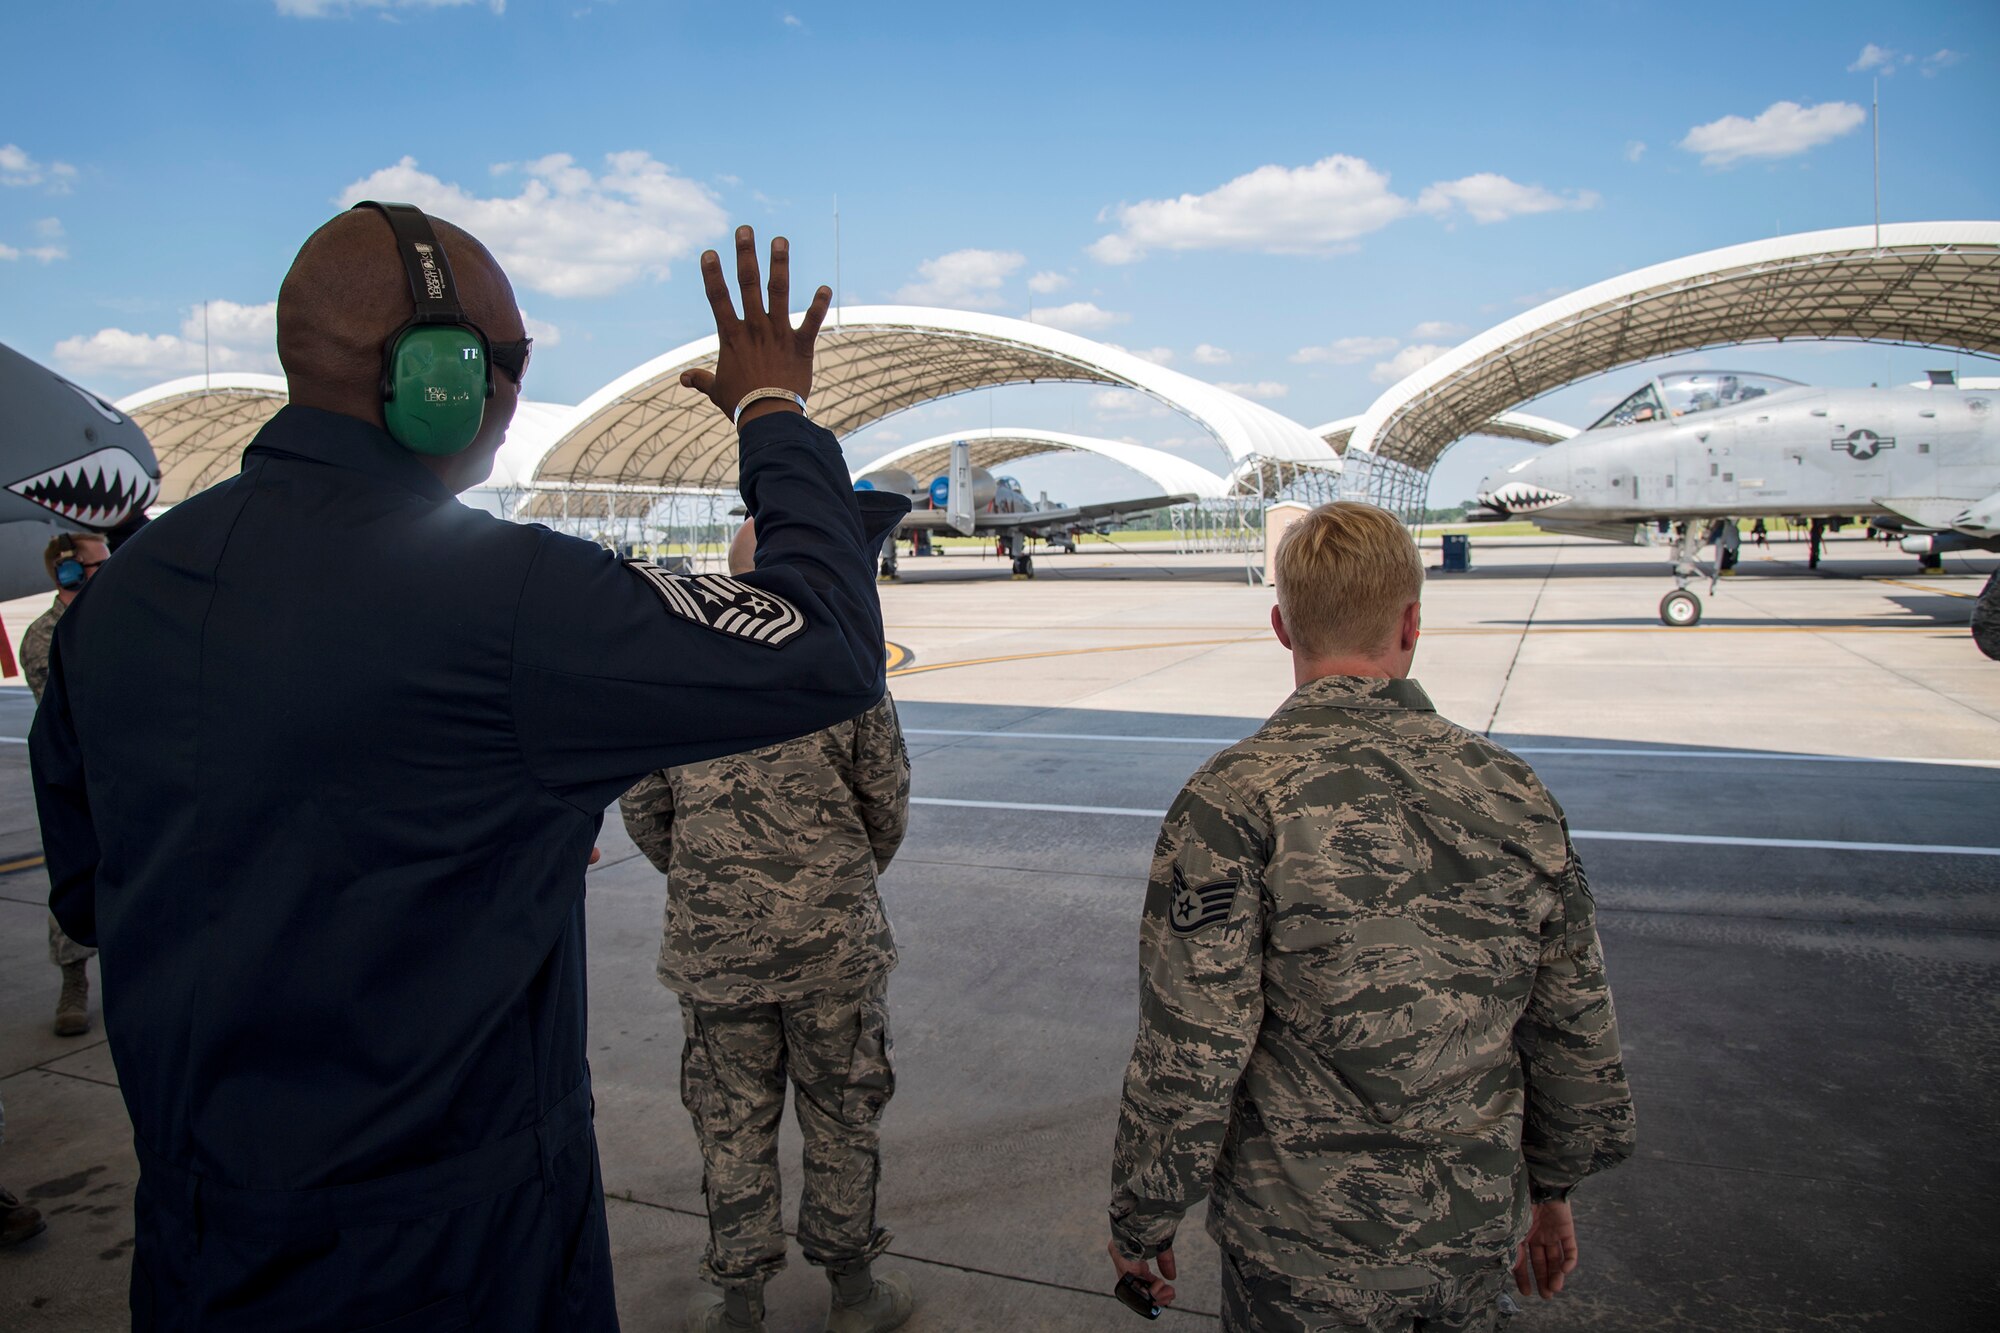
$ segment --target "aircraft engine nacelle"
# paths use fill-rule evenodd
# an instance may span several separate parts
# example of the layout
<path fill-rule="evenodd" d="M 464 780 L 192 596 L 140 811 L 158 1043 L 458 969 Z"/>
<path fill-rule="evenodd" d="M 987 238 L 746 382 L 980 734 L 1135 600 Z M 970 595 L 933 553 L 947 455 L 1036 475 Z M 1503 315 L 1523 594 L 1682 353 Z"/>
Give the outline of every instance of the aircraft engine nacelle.
<path fill-rule="evenodd" d="M 869 471 L 854 482 L 854 490 L 871 490 L 906 496 L 919 503 L 926 495 L 925 489 L 912 474 L 901 468 L 885 467 Z"/>
<path fill-rule="evenodd" d="M 972 470 L 973 511 L 977 512 L 986 510 L 993 502 L 997 493 L 996 483 L 991 473 L 985 469 L 975 466 Z M 939 474 L 930 484 L 928 494 L 932 507 L 941 510 L 947 508 L 950 497 L 950 482 L 947 474 Z"/>

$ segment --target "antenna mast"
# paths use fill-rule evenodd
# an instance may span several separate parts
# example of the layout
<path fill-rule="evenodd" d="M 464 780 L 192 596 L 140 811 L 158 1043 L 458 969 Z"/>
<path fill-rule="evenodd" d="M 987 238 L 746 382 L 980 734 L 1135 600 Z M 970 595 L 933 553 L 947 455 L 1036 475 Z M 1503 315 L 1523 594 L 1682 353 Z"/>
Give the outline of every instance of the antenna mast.
<path fill-rule="evenodd" d="M 205 299 L 202 304 L 203 324 L 204 372 L 204 392 L 208 391 L 210 386 L 209 302 Z"/>
<path fill-rule="evenodd" d="M 833 198 L 833 218 L 836 248 L 835 323 L 837 328 L 841 322 L 841 312 L 844 302 L 841 283 L 841 239 L 840 216 L 837 193 Z"/>
<path fill-rule="evenodd" d="M 1880 250 L 1880 126 L 1879 103 L 1879 76 L 1872 81 L 1873 157 L 1874 161 L 1874 244 L 1876 249 Z"/>

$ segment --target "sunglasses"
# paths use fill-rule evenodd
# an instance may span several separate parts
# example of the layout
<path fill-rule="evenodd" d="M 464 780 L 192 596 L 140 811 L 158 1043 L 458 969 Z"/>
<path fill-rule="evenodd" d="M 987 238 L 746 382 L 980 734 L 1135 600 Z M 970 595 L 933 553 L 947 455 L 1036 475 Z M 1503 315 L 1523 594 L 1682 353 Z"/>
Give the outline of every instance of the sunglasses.
<path fill-rule="evenodd" d="M 522 383 L 529 362 L 533 338 L 525 338 L 517 341 L 507 342 L 488 342 L 489 363 L 506 374 L 518 389 Z"/>

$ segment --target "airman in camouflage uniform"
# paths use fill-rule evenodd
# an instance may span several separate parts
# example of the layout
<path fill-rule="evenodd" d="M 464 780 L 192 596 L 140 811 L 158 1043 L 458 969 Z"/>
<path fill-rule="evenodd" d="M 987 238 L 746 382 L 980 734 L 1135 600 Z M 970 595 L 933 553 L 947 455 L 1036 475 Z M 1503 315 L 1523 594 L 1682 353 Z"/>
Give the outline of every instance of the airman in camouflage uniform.
<path fill-rule="evenodd" d="M 87 962 L 98 952 L 67 938 L 52 912 L 47 919 L 48 952 L 51 963 L 61 970 L 63 978 L 54 1025 L 56 1035 L 82 1036 L 90 1030 Z M 51 650 L 56 626 L 78 590 L 62 589 L 45 612 L 30 624 L 22 637 L 19 664 L 35 701 L 39 703 L 49 675 Z M 109 556 L 105 539 L 87 534 L 64 534 L 52 538 L 45 552 L 45 562 L 53 581 L 58 560 L 73 559 L 84 565 L 86 580 L 94 575 L 95 566 Z"/>
<path fill-rule="evenodd" d="M 657 975 L 679 997 L 685 1032 L 680 1086 L 704 1156 L 710 1240 L 701 1269 L 723 1296 L 696 1301 L 690 1328 L 761 1328 L 763 1283 L 786 1263 L 776 1145 L 788 1075 L 804 1140 L 804 1186 L 797 1231 L 806 1259 L 826 1269 L 835 1287 L 831 1329 L 888 1329 L 907 1319 L 912 1303 L 906 1278 L 870 1269 L 891 1238 L 876 1222 L 879 1116 L 894 1091 L 885 996 L 897 950 L 876 886 L 906 832 L 910 764 L 891 698 L 857 718 L 791 742 L 652 774 L 620 801 L 626 828 L 645 856 L 667 875 L 666 922 Z"/>
<path fill-rule="evenodd" d="M 1528 1233 L 1531 1205 L 1562 1199 L 1577 1182 L 1631 1154 L 1635 1128 L 1589 889 L 1558 806 L 1526 764 L 1489 740 L 1442 719 L 1413 680 L 1300 671 L 1304 682 L 1255 735 L 1217 755 L 1195 773 L 1169 811 L 1156 846 L 1141 933 L 1141 1026 L 1127 1073 L 1113 1161 L 1112 1236 L 1121 1269 L 1170 1249 L 1183 1212 L 1209 1195 L 1208 1230 L 1224 1252 L 1224 1329 L 1486 1330 L 1496 1324 L 1507 1267 Z"/>

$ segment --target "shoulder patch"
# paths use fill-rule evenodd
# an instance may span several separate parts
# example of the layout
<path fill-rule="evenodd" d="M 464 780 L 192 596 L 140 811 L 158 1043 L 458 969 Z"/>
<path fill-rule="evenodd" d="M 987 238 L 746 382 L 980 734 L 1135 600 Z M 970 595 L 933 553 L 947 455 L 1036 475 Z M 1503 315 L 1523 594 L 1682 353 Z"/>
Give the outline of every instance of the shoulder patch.
<path fill-rule="evenodd" d="M 1190 886 L 1178 865 L 1173 870 L 1174 897 L 1169 912 L 1169 923 L 1174 933 L 1181 936 L 1190 936 L 1229 917 L 1240 882 L 1233 877 L 1202 885 Z"/>
<path fill-rule="evenodd" d="M 805 617 L 786 598 L 725 575 L 675 575 L 646 560 L 632 559 L 623 563 L 650 585 L 671 613 L 717 632 L 780 649 L 805 628 Z"/>

